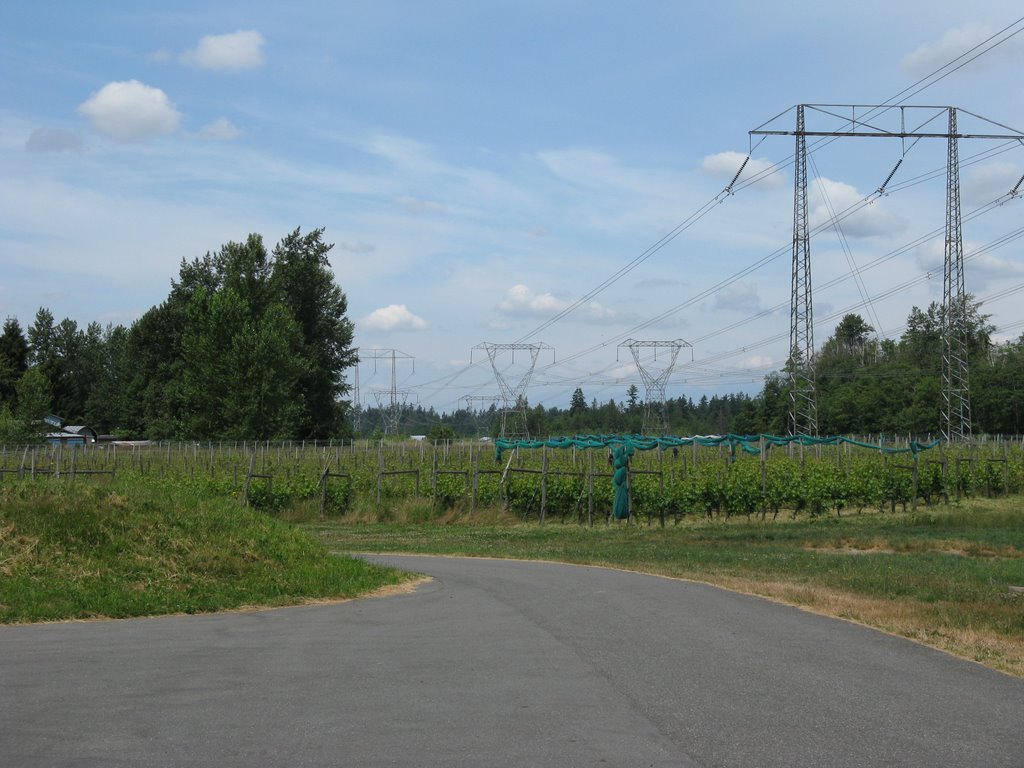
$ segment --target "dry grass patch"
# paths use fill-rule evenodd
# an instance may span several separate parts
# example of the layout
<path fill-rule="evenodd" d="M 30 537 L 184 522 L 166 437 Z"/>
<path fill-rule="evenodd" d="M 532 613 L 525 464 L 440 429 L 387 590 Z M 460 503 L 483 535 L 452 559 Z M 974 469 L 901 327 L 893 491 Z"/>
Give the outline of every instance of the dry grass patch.
<path fill-rule="evenodd" d="M 1019 677 L 1024 677 L 1024 638 L 1013 638 L 987 628 L 964 627 L 943 618 L 958 614 L 957 606 L 950 604 L 924 604 L 908 601 L 875 598 L 843 592 L 812 584 L 804 584 L 782 581 L 761 581 L 745 578 L 719 576 L 706 579 L 708 583 L 748 594 L 760 596 L 827 616 L 852 621 L 937 648 L 952 654 Z M 1024 596 L 1014 597 L 1008 594 L 1006 600 L 1006 613 L 1024 611 Z"/>

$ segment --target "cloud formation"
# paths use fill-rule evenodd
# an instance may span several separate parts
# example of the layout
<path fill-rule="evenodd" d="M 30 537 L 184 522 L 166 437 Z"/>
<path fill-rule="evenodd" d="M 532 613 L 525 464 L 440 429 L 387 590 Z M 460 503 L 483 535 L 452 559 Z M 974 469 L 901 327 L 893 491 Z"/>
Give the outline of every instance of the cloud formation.
<path fill-rule="evenodd" d="M 26 152 L 41 152 L 80 151 L 82 146 L 82 138 L 76 133 L 67 129 L 53 128 L 40 128 L 32 131 L 25 145 Z"/>
<path fill-rule="evenodd" d="M 938 41 L 923 44 L 903 59 L 901 63 L 903 70 L 911 77 L 924 77 L 955 60 L 996 34 L 996 30 L 989 25 L 978 23 L 972 23 L 961 27 L 947 30 Z M 1013 37 L 1007 38 L 990 52 L 967 65 L 971 69 L 986 66 L 995 66 L 1001 63 L 1019 62 L 1024 61 L 1024 38 Z M 964 61 L 970 58 L 971 54 L 964 57 Z"/>
<path fill-rule="evenodd" d="M 817 177 L 808 187 L 809 196 L 813 202 L 809 214 L 809 226 L 814 228 L 827 223 L 832 219 L 831 211 L 840 219 L 840 227 L 846 236 L 860 238 L 894 235 L 904 231 L 907 227 L 906 219 L 891 213 L 885 207 L 883 202 L 878 200 L 844 218 L 844 212 L 861 201 L 865 196 L 854 187 L 848 184 L 823 177 Z"/>
<path fill-rule="evenodd" d="M 362 326 L 368 329 L 385 331 L 398 330 L 419 330 L 427 327 L 427 322 L 422 318 L 410 312 L 405 304 L 392 304 L 375 310 L 362 321 Z"/>
<path fill-rule="evenodd" d="M 133 141 L 169 134 L 178 128 L 181 116 L 173 104 L 161 89 L 146 85 L 136 80 L 110 82 L 79 106 L 78 112 L 88 118 L 96 131 L 120 141 Z"/>
<path fill-rule="evenodd" d="M 226 34 L 204 36 L 199 42 L 196 48 L 183 52 L 180 58 L 184 62 L 207 70 L 234 72 L 258 68 L 264 64 L 263 46 L 265 41 L 260 32 L 253 30 L 245 30 Z"/>
<path fill-rule="evenodd" d="M 438 214 L 446 212 L 445 206 L 441 203 L 435 201 L 422 199 L 406 195 L 395 197 L 394 202 L 403 207 L 407 212 L 415 214 Z"/>
<path fill-rule="evenodd" d="M 751 158 L 743 167 L 743 162 L 747 156 L 735 151 L 726 151 L 706 156 L 701 163 L 701 170 L 711 176 L 731 181 L 742 166 L 743 170 L 735 183 L 740 184 L 748 182 L 757 175 L 767 172 L 774 164 L 766 159 L 759 159 Z M 754 186 L 765 188 L 777 188 L 787 183 L 787 174 L 776 172 L 758 179 Z"/>
<path fill-rule="evenodd" d="M 221 117 L 202 127 L 199 132 L 199 137 L 208 140 L 227 141 L 233 140 L 241 136 L 241 131 L 227 118 Z"/>
<path fill-rule="evenodd" d="M 761 310 L 761 300 L 756 284 L 738 281 L 716 293 L 713 306 L 717 310 L 724 310 L 735 311 L 749 314 L 751 312 Z"/>
<path fill-rule="evenodd" d="M 507 290 L 505 296 L 498 305 L 499 310 L 510 315 L 530 317 L 547 317 L 561 311 L 572 303 L 559 298 L 550 293 L 537 294 L 524 284 L 516 284 Z M 616 316 L 616 312 L 596 302 L 591 302 L 575 310 L 588 320 L 606 320 Z"/>
<path fill-rule="evenodd" d="M 422 200 L 409 195 L 400 195 L 393 200 L 408 212 L 418 214 L 416 215 L 444 213 L 445 209 L 443 205 L 432 200 Z"/>

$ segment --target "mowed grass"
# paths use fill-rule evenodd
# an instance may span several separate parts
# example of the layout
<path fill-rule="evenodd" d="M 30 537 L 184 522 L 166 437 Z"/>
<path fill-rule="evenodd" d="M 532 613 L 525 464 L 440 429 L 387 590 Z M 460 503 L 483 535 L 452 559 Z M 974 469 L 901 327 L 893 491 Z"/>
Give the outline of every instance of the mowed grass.
<path fill-rule="evenodd" d="M 460 523 L 455 525 L 347 524 L 343 519 L 306 525 L 335 551 L 398 552 L 539 559 L 615 567 L 701 581 L 768 597 L 824 614 L 852 620 L 902 635 L 1024 678 L 1024 595 L 1011 591 L 1010 586 L 1024 586 L 1024 504 L 1021 499 L 964 501 L 960 506 L 926 508 L 915 513 L 875 513 L 768 520 L 686 518 L 679 526 L 616 525 L 588 528 L 574 524 L 509 522 L 505 525 Z"/>
<path fill-rule="evenodd" d="M 117 618 L 174 613 L 196 613 L 255 606 L 279 606 L 321 599 L 350 598 L 409 579 L 408 575 L 349 558 L 330 556 L 322 542 L 289 524 L 241 507 L 236 500 L 221 498 L 167 482 L 155 481 L 107 484 L 100 481 L 35 480 L 0 484 L 0 622 L 26 622 L 68 619 Z"/>

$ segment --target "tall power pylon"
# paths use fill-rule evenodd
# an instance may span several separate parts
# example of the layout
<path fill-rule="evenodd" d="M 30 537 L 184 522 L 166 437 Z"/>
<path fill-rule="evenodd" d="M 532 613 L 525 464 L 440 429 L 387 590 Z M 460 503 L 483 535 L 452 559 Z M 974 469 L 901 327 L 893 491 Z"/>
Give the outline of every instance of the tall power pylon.
<path fill-rule="evenodd" d="M 487 353 L 499 389 L 502 405 L 499 438 L 529 438 L 526 391 L 535 369 L 540 353 L 545 350 L 554 350 L 549 345 L 542 343 L 496 343 L 482 342 L 471 349 L 471 357 L 472 361 L 472 350 L 483 350 Z M 505 352 L 511 353 L 511 361 L 514 365 L 516 351 L 528 354 L 529 361 L 523 370 L 516 371 L 499 369 L 498 358 Z"/>
<path fill-rule="evenodd" d="M 958 149 L 957 110 L 950 107 L 948 118 L 947 196 L 944 252 L 943 313 L 943 356 L 942 361 L 943 407 L 941 429 L 944 440 L 959 442 L 970 441 L 972 434 L 969 394 L 968 331 L 961 216 Z"/>
<path fill-rule="evenodd" d="M 675 367 L 679 353 L 685 347 L 692 347 L 689 343 L 681 339 L 669 341 L 643 341 L 629 339 L 619 344 L 620 349 L 624 347 L 629 349 L 645 387 L 644 415 L 642 433 L 664 435 L 670 430 L 666 405 L 666 389 L 667 383 Z M 654 349 L 653 362 L 645 363 L 641 358 L 641 350 Z M 667 350 L 667 356 L 663 354 L 661 365 L 657 366 L 658 350 Z"/>
<path fill-rule="evenodd" d="M 795 158 L 791 293 L 790 342 L 788 362 L 790 407 L 789 412 L 789 430 L 791 435 L 817 435 L 817 408 L 815 388 L 814 362 L 813 311 L 807 188 L 807 156 L 804 105 L 798 105 L 797 114 Z"/>
<path fill-rule="evenodd" d="M 401 418 L 410 398 L 415 396 L 411 390 L 399 389 L 397 385 L 397 361 L 402 360 L 414 361 L 414 357 L 395 349 L 375 349 L 365 352 L 360 351 L 359 356 L 361 360 L 374 360 L 376 373 L 376 360 L 390 360 L 390 385 L 387 389 L 381 388 L 371 390 L 379 407 L 384 413 L 383 431 L 385 435 L 397 433 Z"/>
<path fill-rule="evenodd" d="M 791 135 L 796 137 L 792 290 L 789 370 L 790 374 L 790 431 L 816 433 L 816 404 L 813 363 L 813 319 L 807 201 L 806 138 L 874 137 L 907 139 L 938 138 L 947 140 L 946 236 L 944 253 L 943 342 L 943 397 L 941 419 L 942 436 L 949 441 L 968 441 L 971 436 L 967 342 L 967 304 L 964 280 L 958 146 L 958 139 L 1024 140 L 1024 133 L 963 110 L 959 111 L 1013 133 L 961 133 L 956 125 L 958 108 L 949 106 L 797 104 L 796 131 L 765 129 L 775 119 L 752 131 L 751 135 Z M 842 130 L 807 130 L 805 122 L 805 109 L 839 121 Z M 948 119 L 947 131 L 928 131 L 923 128 L 944 113 Z M 885 115 L 899 115 L 899 125 L 888 128 L 881 125 Z M 919 128 L 907 130 L 907 116 L 913 116 Z M 876 194 L 884 192 L 884 183 Z M 839 110 L 850 110 L 849 116 Z"/>

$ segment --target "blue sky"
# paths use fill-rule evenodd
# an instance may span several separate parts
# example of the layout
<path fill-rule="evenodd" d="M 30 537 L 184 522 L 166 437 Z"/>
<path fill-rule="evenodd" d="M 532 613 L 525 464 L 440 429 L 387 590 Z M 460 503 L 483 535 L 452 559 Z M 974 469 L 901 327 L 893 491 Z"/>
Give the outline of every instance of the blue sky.
<path fill-rule="evenodd" d="M 463 396 L 498 392 L 482 343 L 543 342 L 555 348 L 541 356 L 529 392 L 530 402 L 564 406 L 576 385 L 590 398 L 620 400 L 639 375 L 619 343 L 627 339 L 691 341 L 668 385 L 668 396 L 757 391 L 765 373 L 781 366 L 787 352 L 793 193 L 790 168 L 747 185 L 757 171 L 789 159 L 793 138 L 770 138 L 756 145 L 737 191 L 579 308 L 535 334 L 540 325 L 611 277 L 723 191 L 752 146 L 747 132 L 799 103 L 880 104 L 1021 17 L 1004 2 L 719 3 L 651 2 L 204 2 L 111 2 L 4 3 L 0 21 L 0 313 L 28 325 L 41 305 L 60 318 L 128 324 L 166 296 L 179 263 L 257 231 L 271 245 L 292 229 L 325 227 L 336 278 L 347 294 L 360 348 L 396 348 L 416 359 L 398 363 L 398 385 L 441 410 L 453 410 Z M 828 227 L 811 239 L 816 342 L 827 339 L 844 311 L 859 311 L 885 336 L 898 336 L 911 306 L 942 299 L 942 237 L 925 237 L 944 224 L 944 188 L 945 142 L 846 139 L 812 153 L 811 224 L 870 195 L 904 156 L 887 194 L 842 222 L 846 244 Z M 964 223 L 967 288 L 983 299 L 1001 338 L 1016 338 L 1024 329 L 1024 239 L 993 247 L 1024 223 L 1024 200 L 1017 198 Z M 951 105 L 1022 130 L 1023 31 L 907 101 L 911 104 Z M 960 147 L 964 214 L 1008 193 L 1024 172 L 1024 146 L 965 140 Z M 359 368 L 364 400 L 389 383 L 390 369 L 367 361 Z M 528 355 L 496 361 L 506 377 L 518 380 Z M 963 114 L 961 130 L 1004 131 Z M 774 125 L 791 130 L 792 111 Z M 665 356 L 644 363 L 656 373 Z"/>

